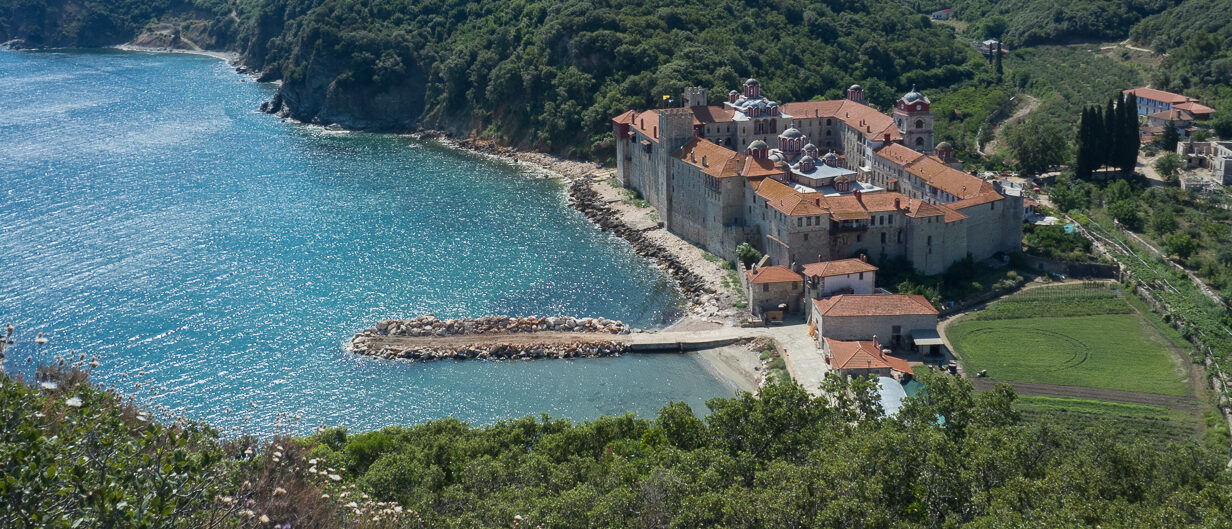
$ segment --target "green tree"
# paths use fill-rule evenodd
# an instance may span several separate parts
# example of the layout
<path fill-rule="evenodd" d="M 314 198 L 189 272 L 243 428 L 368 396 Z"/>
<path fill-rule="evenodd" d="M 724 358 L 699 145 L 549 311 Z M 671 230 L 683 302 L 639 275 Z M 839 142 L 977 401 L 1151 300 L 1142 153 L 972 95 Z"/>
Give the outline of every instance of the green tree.
<path fill-rule="evenodd" d="M 1172 177 L 1176 175 L 1179 169 L 1181 164 L 1179 156 L 1174 152 L 1161 156 L 1152 164 L 1157 173 L 1166 178 Z"/>
<path fill-rule="evenodd" d="M 1160 139 L 1161 148 L 1168 151 L 1175 152 L 1177 144 L 1179 140 L 1179 135 L 1176 129 L 1174 122 L 1169 121 L 1165 123 L 1163 132 Z"/>
<path fill-rule="evenodd" d="M 1118 221 L 1129 229 L 1136 231 L 1141 228 L 1141 218 L 1139 214 L 1139 205 L 1137 201 L 1131 200 L 1119 200 L 1108 206 L 1108 212 Z"/>
<path fill-rule="evenodd" d="M 1167 235 L 1164 239 L 1168 252 L 1182 259 L 1187 259 L 1198 250 L 1198 243 L 1190 234 L 1183 232 L 1178 232 Z"/>
<path fill-rule="evenodd" d="M 1039 174 L 1048 170 L 1051 166 L 1063 163 L 1067 156 L 1068 144 L 1064 133 L 1059 126 L 1048 124 L 1035 119 L 1010 128 L 1007 134 L 1007 142 L 1020 170 L 1027 175 Z"/>
<path fill-rule="evenodd" d="M 762 253 L 746 242 L 738 245 L 736 249 L 737 257 L 746 267 L 750 267 L 762 259 Z"/>
<path fill-rule="evenodd" d="M 1158 235 L 1163 236 L 1171 233 L 1177 229 L 1178 224 L 1172 212 L 1164 208 L 1159 208 L 1153 212 L 1149 220 L 1149 228 Z"/>

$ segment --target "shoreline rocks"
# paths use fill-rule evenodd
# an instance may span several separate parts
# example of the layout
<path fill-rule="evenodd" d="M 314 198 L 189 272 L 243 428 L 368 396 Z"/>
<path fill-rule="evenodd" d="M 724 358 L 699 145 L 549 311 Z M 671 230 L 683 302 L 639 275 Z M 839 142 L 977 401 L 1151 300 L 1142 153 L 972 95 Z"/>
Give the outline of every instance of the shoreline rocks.
<path fill-rule="evenodd" d="M 584 214 L 602 230 L 611 232 L 629 242 L 639 255 L 656 260 L 675 279 L 682 291 L 691 302 L 698 304 L 703 303 L 706 297 L 715 293 L 702 277 L 688 267 L 670 251 L 647 238 L 643 231 L 632 228 L 620 219 L 618 214 L 609 207 L 590 186 L 589 182 L 582 180 L 576 180 L 568 187 L 573 206 Z"/>
<path fill-rule="evenodd" d="M 628 335 L 632 330 L 622 322 L 600 318 L 548 317 L 518 317 L 498 316 L 441 320 L 430 314 L 407 320 L 384 320 L 352 337 L 348 348 L 357 354 L 388 359 L 403 359 L 417 361 L 448 359 L 510 359 L 577 358 L 617 356 L 627 350 L 627 345 L 619 340 L 594 339 L 594 335 Z M 530 337 L 537 333 L 553 333 L 552 337 L 540 341 L 530 340 L 484 342 L 478 339 L 471 341 L 446 340 L 451 337 L 507 336 L 513 334 L 524 334 Z M 385 337 L 429 338 L 428 343 L 410 343 L 400 344 Z M 561 334 L 584 333 L 586 338 L 561 338 Z M 443 343 L 431 343 L 431 338 L 440 338 Z"/>

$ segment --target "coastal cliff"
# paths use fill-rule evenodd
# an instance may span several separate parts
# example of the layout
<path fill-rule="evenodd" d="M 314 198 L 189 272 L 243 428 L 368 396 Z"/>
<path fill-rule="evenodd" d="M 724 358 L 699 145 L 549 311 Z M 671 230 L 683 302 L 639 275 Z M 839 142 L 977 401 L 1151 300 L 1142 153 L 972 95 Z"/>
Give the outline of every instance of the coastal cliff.
<path fill-rule="evenodd" d="M 978 62 L 968 63 L 969 50 L 946 28 L 930 25 L 898 3 L 747 4 L 736 0 L 668 6 L 642 1 L 602 5 L 560 3 L 384 0 L 379 2 L 336 0 L 227 2 L 219 0 L 25 0 L 0 4 L 0 43 L 16 39 L 21 47 L 99 47 L 129 43 L 190 50 L 224 51 L 238 54 L 237 67 L 265 81 L 282 81 L 278 95 L 265 109 L 304 122 L 381 131 L 436 129 L 462 137 L 481 137 L 517 148 L 601 161 L 615 156 L 609 119 L 627 108 L 650 108 L 677 104 L 668 100 L 685 86 L 731 87 L 755 72 L 779 97 L 790 100 L 838 96 L 839 88 L 857 82 L 865 85 L 870 103 L 887 106 L 900 88 L 919 81 L 933 87 L 967 82 L 991 72 Z M 861 43 L 894 41 L 893 60 L 886 50 Z M 742 35 L 738 42 L 714 35 Z M 724 98 L 716 89 L 712 104 Z"/>

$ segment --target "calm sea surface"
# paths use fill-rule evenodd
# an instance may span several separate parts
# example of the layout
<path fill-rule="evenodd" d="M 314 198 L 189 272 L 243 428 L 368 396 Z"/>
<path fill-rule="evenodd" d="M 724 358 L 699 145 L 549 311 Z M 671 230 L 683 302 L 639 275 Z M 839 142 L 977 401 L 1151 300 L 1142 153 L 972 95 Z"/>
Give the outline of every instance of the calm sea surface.
<path fill-rule="evenodd" d="M 341 349 L 351 334 L 379 320 L 434 313 L 441 318 L 495 314 L 605 316 L 643 327 L 659 326 L 675 317 L 683 301 L 666 276 L 567 206 L 563 184 L 525 169 L 397 136 L 328 132 L 253 112 L 274 90 L 236 75 L 222 62 L 200 56 L 106 52 L 0 52 L 0 323 L 13 322 L 21 341 L 4 362 L 9 370 L 22 370 L 27 355 L 79 352 L 102 357 L 97 377 L 155 404 L 177 408 L 223 427 L 239 426 L 249 414 L 248 432 L 269 433 L 277 413 L 302 414 L 299 432 L 323 423 L 365 429 L 450 416 L 480 424 L 538 412 L 578 419 L 632 411 L 649 416 L 671 400 L 685 401 L 702 411 L 705 399 L 732 393 L 689 357 L 663 355 L 579 361 L 394 363 L 354 357 Z M 39 330 L 52 339 L 40 352 L 32 339 Z"/>

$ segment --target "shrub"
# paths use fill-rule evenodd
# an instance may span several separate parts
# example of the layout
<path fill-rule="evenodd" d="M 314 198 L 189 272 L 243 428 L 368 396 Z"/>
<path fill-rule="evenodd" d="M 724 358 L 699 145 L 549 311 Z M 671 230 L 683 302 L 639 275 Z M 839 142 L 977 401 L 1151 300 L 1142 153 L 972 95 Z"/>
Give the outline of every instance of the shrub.
<path fill-rule="evenodd" d="M 736 249 L 737 257 L 746 267 L 749 267 L 761 260 L 762 256 L 761 252 L 754 248 L 749 243 L 745 242 L 740 244 Z"/>

